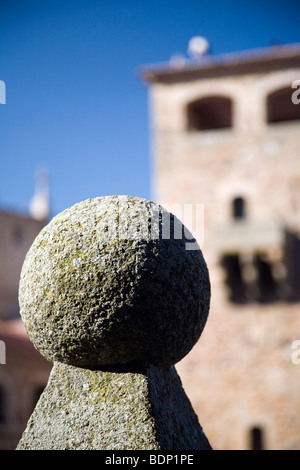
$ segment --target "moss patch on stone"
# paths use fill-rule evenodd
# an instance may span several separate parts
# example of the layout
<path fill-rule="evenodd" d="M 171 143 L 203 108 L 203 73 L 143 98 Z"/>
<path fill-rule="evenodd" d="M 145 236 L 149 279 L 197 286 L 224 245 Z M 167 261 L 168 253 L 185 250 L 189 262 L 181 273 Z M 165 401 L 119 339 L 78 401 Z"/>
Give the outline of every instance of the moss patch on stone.
<path fill-rule="evenodd" d="M 159 213 L 162 209 L 153 203 L 139 198 L 112 196 L 84 201 L 68 209 L 54 218 L 39 234 L 28 253 L 22 269 L 19 292 L 21 314 L 30 338 L 38 350 L 50 361 L 60 361 L 84 367 L 92 367 L 137 361 L 169 366 L 175 363 L 185 356 L 198 339 L 204 327 L 208 315 L 210 298 L 210 286 L 207 268 L 200 250 L 188 251 L 185 246 L 186 238 L 176 239 L 171 223 L 170 237 L 165 240 L 158 225 L 158 237 L 151 237 L 151 224 L 154 212 Z M 175 217 L 168 213 L 171 222 Z"/>
<path fill-rule="evenodd" d="M 161 370 L 153 366 L 145 367 L 144 371 L 136 372 L 116 372 L 84 369 L 55 362 L 48 384 L 39 401 L 18 445 L 18 450 L 160 450 L 211 449 L 194 412 L 183 390 L 175 369 Z"/>

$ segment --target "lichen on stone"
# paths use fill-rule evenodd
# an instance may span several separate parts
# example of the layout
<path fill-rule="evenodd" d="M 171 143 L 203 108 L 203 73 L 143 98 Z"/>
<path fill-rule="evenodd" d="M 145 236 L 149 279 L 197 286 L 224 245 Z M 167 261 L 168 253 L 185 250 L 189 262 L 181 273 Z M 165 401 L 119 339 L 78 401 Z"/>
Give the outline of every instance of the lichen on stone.
<path fill-rule="evenodd" d="M 201 335 L 208 316 L 210 300 L 210 285 L 208 271 L 201 250 L 187 250 L 185 235 L 178 237 L 178 221 L 174 216 L 152 202 L 133 197 L 111 196 L 83 201 L 59 214 L 41 231 L 28 252 L 21 273 L 19 292 L 20 309 L 28 334 L 36 348 L 54 364 L 48 383 L 31 417 L 17 449 L 41 449 L 166 450 L 211 449 L 210 444 L 205 436 L 173 366 L 189 352 Z"/>
<path fill-rule="evenodd" d="M 36 407 L 18 446 L 18 450 L 145 450 L 207 450 L 212 449 L 184 392 L 175 369 L 162 370 L 150 365 L 141 370 L 133 372 L 116 372 L 84 369 L 64 364 L 55 363 L 47 386 Z"/>
<path fill-rule="evenodd" d="M 151 237 L 151 217 L 161 209 L 153 203 L 139 198 L 113 196 L 88 200 L 75 205 L 55 217 L 40 233 L 27 254 L 21 274 L 19 294 L 21 314 L 31 340 L 42 354 L 51 361 L 57 360 L 79 366 L 95 366 L 145 360 L 155 364 L 173 365 L 186 355 L 198 339 L 204 327 L 209 310 L 210 288 L 207 268 L 200 249 L 192 252 L 185 249 L 185 239 L 175 239 L 171 230 L 169 239 Z"/>

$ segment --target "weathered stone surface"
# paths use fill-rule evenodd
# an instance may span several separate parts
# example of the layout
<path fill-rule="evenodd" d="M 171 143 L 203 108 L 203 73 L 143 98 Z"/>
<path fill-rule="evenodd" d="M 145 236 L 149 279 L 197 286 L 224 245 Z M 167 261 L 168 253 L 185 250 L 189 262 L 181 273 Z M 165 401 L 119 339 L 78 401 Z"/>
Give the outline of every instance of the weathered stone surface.
<path fill-rule="evenodd" d="M 54 364 L 48 384 L 42 395 L 19 443 L 18 449 L 77 449 L 186 450 L 211 449 L 181 384 L 173 365 L 189 352 L 201 334 L 208 316 L 210 299 L 210 285 L 208 271 L 200 249 L 190 250 L 191 235 L 178 226 L 178 220 L 151 202 L 138 198 L 113 196 L 84 201 L 72 207 L 56 217 L 42 230 L 27 254 L 21 274 L 19 293 L 21 312 L 28 333 L 35 347 Z"/>
<path fill-rule="evenodd" d="M 151 218 L 160 208 L 153 203 L 139 198 L 113 196 L 88 200 L 75 205 L 57 216 L 42 230 L 26 256 L 22 271 L 19 292 L 20 310 L 28 333 L 35 347 L 50 361 L 60 361 L 74 365 L 91 367 L 128 362 L 146 362 L 168 366 L 177 362 L 188 353 L 198 339 L 203 329 L 208 315 L 210 298 L 210 286 L 207 268 L 200 250 L 186 250 L 186 234 L 180 239 L 174 239 L 174 228 L 171 223 L 170 238 L 162 239 L 161 229 L 169 222 L 167 218 L 160 224 L 151 223 Z M 151 229 L 157 232 L 157 240 L 151 234 Z"/>
<path fill-rule="evenodd" d="M 94 450 L 209 450 L 211 447 L 183 390 L 178 376 L 174 368 L 163 370 L 150 366 L 138 372 L 113 372 L 97 370 L 93 371 L 55 362 L 48 385 L 38 403 L 18 446 L 19 450 Z"/>

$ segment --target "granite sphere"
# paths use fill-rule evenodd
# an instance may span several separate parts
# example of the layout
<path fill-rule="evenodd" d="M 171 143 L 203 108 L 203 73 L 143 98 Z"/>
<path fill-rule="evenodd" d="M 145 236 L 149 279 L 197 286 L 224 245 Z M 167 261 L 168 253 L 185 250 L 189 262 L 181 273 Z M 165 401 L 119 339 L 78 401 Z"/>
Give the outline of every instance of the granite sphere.
<path fill-rule="evenodd" d="M 102 368 L 127 364 L 152 364 L 163 367 L 168 367 L 182 359 L 191 349 L 200 337 L 208 316 L 210 300 L 210 286 L 208 270 L 200 248 L 194 249 L 186 248 L 191 241 L 191 234 L 183 227 L 179 237 L 180 220 L 153 202 L 130 196 L 106 196 L 87 200 L 74 205 L 52 219 L 36 238 L 26 256 L 21 273 L 19 292 L 20 311 L 31 341 L 46 359 L 87 368 Z"/>

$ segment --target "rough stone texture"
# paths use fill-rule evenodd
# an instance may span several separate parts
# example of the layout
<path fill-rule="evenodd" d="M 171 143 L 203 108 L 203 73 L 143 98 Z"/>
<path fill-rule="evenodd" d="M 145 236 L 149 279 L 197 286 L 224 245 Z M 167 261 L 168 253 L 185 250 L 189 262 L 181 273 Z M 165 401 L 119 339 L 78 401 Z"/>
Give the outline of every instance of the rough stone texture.
<path fill-rule="evenodd" d="M 155 204 L 138 198 L 113 196 L 89 200 L 79 203 L 55 217 L 41 232 L 33 244 L 26 257 L 21 275 L 19 294 L 21 314 L 30 338 L 38 350 L 50 361 L 60 361 L 74 365 L 96 367 L 102 365 L 147 361 L 154 364 L 168 366 L 177 362 L 186 355 L 198 339 L 204 327 L 209 310 L 210 294 L 208 272 L 200 250 L 186 250 L 186 238 L 174 239 L 174 228 L 171 228 L 171 239 L 153 238 L 150 231 L 151 215 L 159 208 Z"/>
<path fill-rule="evenodd" d="M 38 403 L 18 446 L 18 450 L 28 450 L 33 448 L 37 450 L 149 450 L 209 450 L 210 446 L 199 424 L 196 416 L 183 390 L 178 376 L 174 368 L 162 371 L 151 365 L 140 372 L 114 372 L 97 370 L 93 371 L 63 364 L 55 363 L 48 385 Z"/>
<path fill-rule="evenodd" d="M 174 216 L 153 203 L 139 198 L 112 196 L 88 200 L 77 204 L 56 217 L 40 233 L 26 256 L 21 275 L 19 294 L 21 314 L 28 333 L 35 347 L 54 364 L 48 384 L 39 401 L 19 444 L 17 449 L 90 449 L 195 450 L 211 448 L 185 393 L 173 365 L 188 353 L 199 338 L 207 320 L 210 302 L 210 283 L 207 268 L 201 252 L 195 241 Z M 196 249 L 190 250 L 191 241 Z"/>

